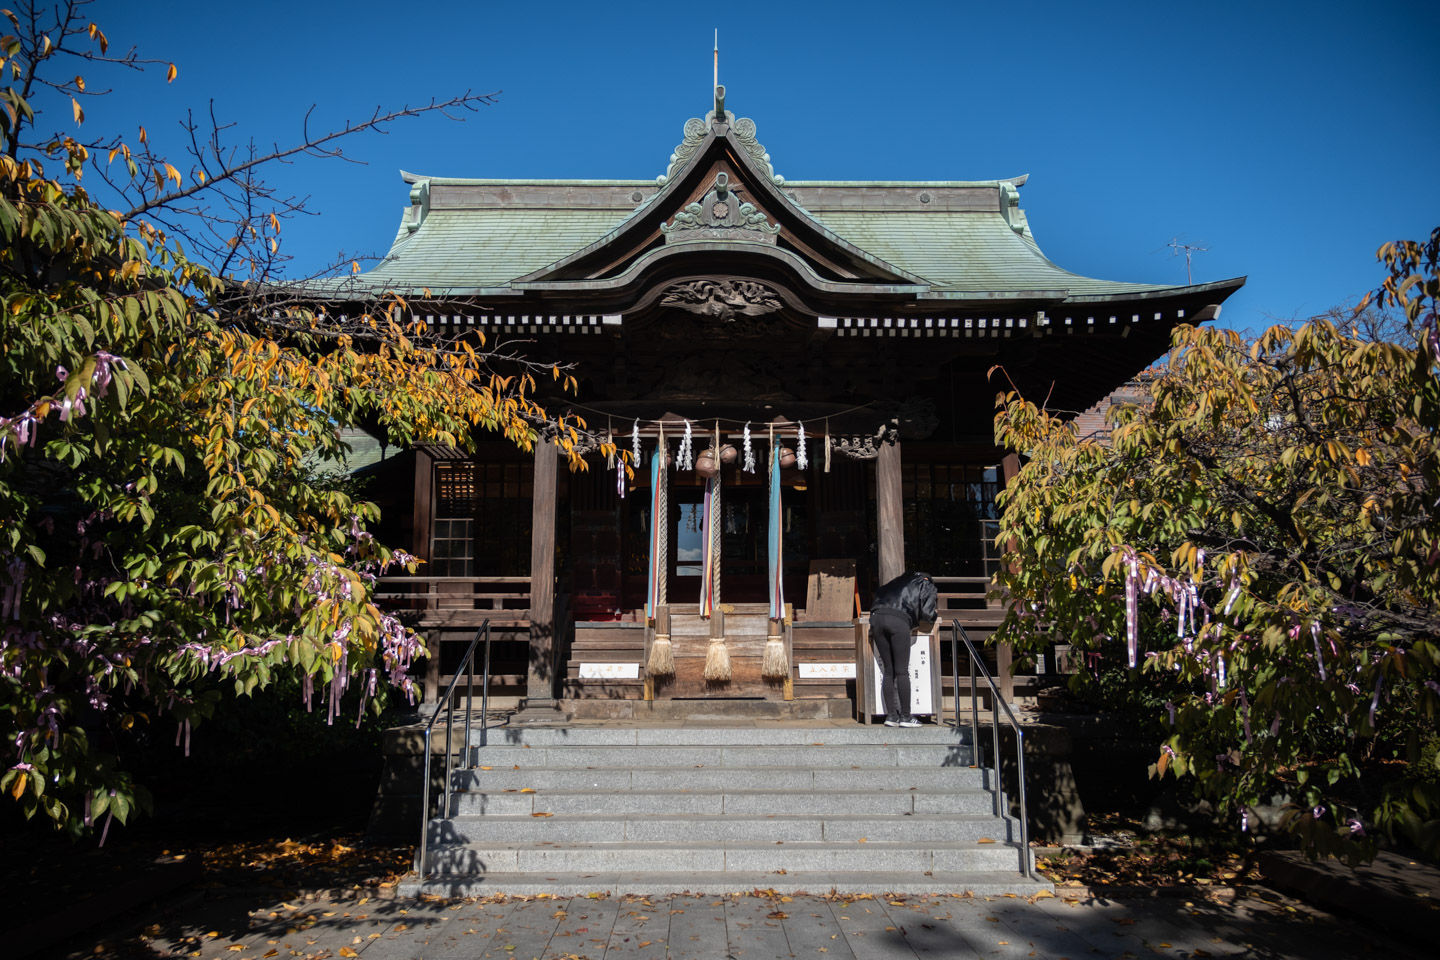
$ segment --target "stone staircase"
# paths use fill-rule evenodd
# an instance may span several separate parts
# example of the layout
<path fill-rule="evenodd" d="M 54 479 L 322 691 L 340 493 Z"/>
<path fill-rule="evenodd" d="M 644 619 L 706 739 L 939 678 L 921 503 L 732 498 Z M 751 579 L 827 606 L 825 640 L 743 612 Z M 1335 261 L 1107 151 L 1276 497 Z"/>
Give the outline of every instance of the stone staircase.
<path fill-rule="evenodd" d="M 1032 893 L 1050 886 L 1021 876 L 1016 823 L 994 815 L 989 771 L 972 768 L 969 730 L 932 726 L 910 729 L 837 724 L 492 726 L 487 747 L 472 747 L 473 769 L 455 771 L 449 816 L 430 820 L 428 879 L 402 884 L 402 894 L 456 896 L 548 894 L 662 894 L 683 891 L 717 893 L 763 888 L 850 893 Z"/>

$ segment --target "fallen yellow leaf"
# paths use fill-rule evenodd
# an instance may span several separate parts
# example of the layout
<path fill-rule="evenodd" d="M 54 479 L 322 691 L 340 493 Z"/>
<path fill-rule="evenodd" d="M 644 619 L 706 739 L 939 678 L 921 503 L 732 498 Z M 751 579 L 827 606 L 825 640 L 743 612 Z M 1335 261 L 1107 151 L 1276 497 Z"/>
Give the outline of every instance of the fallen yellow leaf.
<path fill-rule="evenodd" d="M 353 958 L 358 956 L 358 952 L 350 947 L 341 947 L 339 951 L 339 956 L 347 958 Z"/>
<path fill-rule="evenodd" d="M 533 788 L 522 788 L 519 792 L 523 794 L 532 794 L 536 792 Z"/>
<path fill-rule="evenodd" d="M 546 818 L 554 816 L 549 812 L 537 812 L 531 814 L 532 817 L 539 818 Z"/>
<path fill-rule="evenodd" d="M 977 844 L 992 844 L 996 842 L 994 839 L 986 837 L 982 837 L 977 840 Z"/>

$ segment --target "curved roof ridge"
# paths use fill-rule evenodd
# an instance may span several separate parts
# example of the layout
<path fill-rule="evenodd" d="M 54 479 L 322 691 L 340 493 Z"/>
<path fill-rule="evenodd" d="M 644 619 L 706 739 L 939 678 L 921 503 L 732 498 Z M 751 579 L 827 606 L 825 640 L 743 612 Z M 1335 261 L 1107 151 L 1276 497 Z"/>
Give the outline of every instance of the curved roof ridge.
<path fill-rule="evenodd" d="M 400 169 L 400 173 L 403 181 L 412 184 L 424 181 L 434 185 L 456 186 L 481 185 L 487 186 L 517 184 L 548 185 L 585 185 L 639 187 L 654 187 L 654 180 L 606 179 L 528 178 L 488 178 L 442 177 L 416 174 Z"/>
<path fill-rule="evenodd" d="M 993 187 L 1007 183 L 1017 187 L 1023 186 L 1028 180 L 1029 173 L 1015 177 L 975 180 L 784 180 L 784 187 L 898 187 L 908 188 L 917 187 Z"/>

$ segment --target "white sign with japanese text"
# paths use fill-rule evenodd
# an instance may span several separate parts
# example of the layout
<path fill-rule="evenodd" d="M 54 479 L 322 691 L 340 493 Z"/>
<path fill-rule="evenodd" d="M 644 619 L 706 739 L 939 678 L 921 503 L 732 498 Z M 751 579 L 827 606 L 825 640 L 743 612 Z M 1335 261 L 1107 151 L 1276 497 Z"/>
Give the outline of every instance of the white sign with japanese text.
<path fill-rule="evenodd" d="M 909 667 L 911 700 L 909 713 L 914 716 L 935 714 L 932 686 L 931 637 L 927 634 L 912 636 Z M 877 714 L 885 713 L 884 700 L 881 693 L 881 669 L 878 657 L 872 657 L 872 675 L 871 682 L 873 711 Z"/>

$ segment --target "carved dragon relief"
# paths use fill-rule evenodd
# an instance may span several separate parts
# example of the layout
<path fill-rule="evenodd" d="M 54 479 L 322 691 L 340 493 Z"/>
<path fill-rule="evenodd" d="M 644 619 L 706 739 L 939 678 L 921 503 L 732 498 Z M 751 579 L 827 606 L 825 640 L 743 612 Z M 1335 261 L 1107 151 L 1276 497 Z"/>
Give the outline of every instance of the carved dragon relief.
<path fill-rule="evenodd" d="M 754 317 L 778 311 L 783 305 L 777 294 L 762 283 L 744 280 L 697 280 L 674 284 L 665 290 L 660 301 L 661 306 L 672 307 L 719 320 L 732 321 L 738 316 Z"/>

